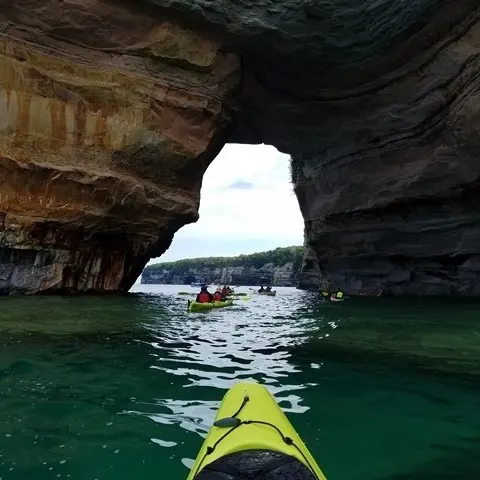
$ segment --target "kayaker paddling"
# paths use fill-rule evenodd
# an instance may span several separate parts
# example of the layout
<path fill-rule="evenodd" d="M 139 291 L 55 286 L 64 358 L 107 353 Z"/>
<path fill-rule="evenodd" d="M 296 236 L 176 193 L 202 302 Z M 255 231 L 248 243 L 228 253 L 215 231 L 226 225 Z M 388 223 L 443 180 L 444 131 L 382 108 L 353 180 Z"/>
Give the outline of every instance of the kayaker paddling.
<path fill-rule="evenodd" d="M 271 286 L 267 286 L 265 289 L 263 285 L 260 288 L 257 293 L 261 295 L 272 296 L 276 296 L 276 290 L 272 290 L 272 288 Z"/>
<path fill-rule="evenodd" d="M 224 295 L 223 294 L 221 289 L 219 288 L 218 287 L 213 295 L 213 300 L 216 301 L 221 301 L 225 300 L 226 296 Z"/>
<path fill-rule="evenodd" d="M 214 300 L 213 296 L 208 290 L 206 286 L 202 286 L 201 289 L 200 293 L 197 295 L 196 300 L 197 303 L 206 303 L 213 302 Z"/>
<path fill-rule="evenodd" d="M 228 286 L 224 285 L 222 289 L 221 290 L 222 296 L 223 294 L 225 298 L 226 297 L 234 293 L 234 290 L 232 289 Z"/>
<path fill-rule="evenodd" d="M 344 300 L 344 297 L 343 292 L 339 291 L 335 294 L 332 294 L 330 298 L 330 300 L 335 302 L 339 302 Z"/>

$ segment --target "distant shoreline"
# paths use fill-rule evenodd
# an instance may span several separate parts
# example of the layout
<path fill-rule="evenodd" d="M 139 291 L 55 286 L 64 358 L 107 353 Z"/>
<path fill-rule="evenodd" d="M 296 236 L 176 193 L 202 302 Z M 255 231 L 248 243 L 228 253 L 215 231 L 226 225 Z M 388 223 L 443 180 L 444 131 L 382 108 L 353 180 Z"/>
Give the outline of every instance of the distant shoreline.
<path fill-rule="evenodd" d="M 163 262 L 147 266 L 142 273 L 141 284 L 170 284 L 187 285 L 201 282 L 209 284 L 215 283 L 241 285 L 250 285 L 269 284 L 279 286 L 296 286 L 303 261 L 303 246 L 290 246 L 252 254 L 227 257 L 208 257 L 185 259 L 172 262 Z"/>

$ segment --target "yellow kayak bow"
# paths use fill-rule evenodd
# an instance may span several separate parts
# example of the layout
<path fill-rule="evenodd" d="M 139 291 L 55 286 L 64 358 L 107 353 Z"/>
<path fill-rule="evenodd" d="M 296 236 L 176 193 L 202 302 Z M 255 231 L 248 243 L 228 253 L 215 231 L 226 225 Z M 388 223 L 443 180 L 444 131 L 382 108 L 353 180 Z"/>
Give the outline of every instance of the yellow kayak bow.
<path fill-rule="evenodd" d="M 254 478 L 265 480 L 282 479 L 309 480 L 326 480 L 314 459 L 273 397 L 264 386 L 255 383 L 241 382 L 232 387 L 225 396 L 220 406 L 214 423 L 199 453 L 187 480 L 210 480 Z"/>

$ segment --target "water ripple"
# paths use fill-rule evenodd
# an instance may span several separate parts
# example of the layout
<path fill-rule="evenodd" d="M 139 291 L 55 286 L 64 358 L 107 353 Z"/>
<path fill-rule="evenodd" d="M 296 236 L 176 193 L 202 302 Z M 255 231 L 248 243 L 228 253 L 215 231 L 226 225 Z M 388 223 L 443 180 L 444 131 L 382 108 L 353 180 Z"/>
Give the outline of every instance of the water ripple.
<path fill-rule="evenodd" d="M 364 319 L 355 306 L 323 304 L 315 295 L 291 289 L 280 289 L 276 299 L 252 295 L 251 302 L 238 301 L 236 306 L 204 313 L 187 313 L 186 300 L 175 295 L 182 288 L 146 286 L 150 293 L 110 297 L 15 297 L 3 299 L 0 319 L 0 476 L 3 480 L 54 479 L 126 480 L 132 478 L 185 478 L 203 438 L 209 430 L 223 393 L 239 379 L 264 383 L 276 397 L 331 478 L 385 480 L 403 474 L 422 472 L 417 478 L 437 478 L 427 472 L 449 472 L 450 464 L 444 459 L 450 454 L 452 463 L 465 469 L 455 478 L 479 478 L 480 472 L 467 458 L 477 457 L 480 436 L 479 401 L 476 393 L 456 384 L 452 386 L 421 377 L 393 375 L 371 365 L 362 367 L 344 358 L 345 352 L 368 347 L 376 352 L 393 343 L 392 322 L 398 319 L 398 338 L 416 338 L 419 317 L 405 316 L 398 308 L 375 317 L 375 309 L 366 310 Z M 472 345 L 477 341 L 478 333 L 468 327 L 464 336 Z M 444 331 L 430 319 L 425 325 L 431 335 Z M 338 361 L 332 361 L 326 353 L 337 354 Z M 456 314 L 456 324 L 461 324 L 461 315 Z M 341 356 L 332 347 L 342 347 Z"/>

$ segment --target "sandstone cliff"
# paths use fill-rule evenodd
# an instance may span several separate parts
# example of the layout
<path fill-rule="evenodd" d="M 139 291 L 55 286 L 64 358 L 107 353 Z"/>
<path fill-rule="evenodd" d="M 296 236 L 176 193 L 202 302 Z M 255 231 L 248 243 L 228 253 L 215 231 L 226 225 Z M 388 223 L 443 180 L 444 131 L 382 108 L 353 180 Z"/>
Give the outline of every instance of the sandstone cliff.
<path fill-rule="evenodd" d="M 304 284 L 326 283 L 352 294 L 480 294 L 480 225 L 475 205 L 480 175 L 479 98 L 480 0 L 262 0 L 256 3 L 245 0 L 138 0 L 0 0 L 0 168 L 3 176 L 0 194 L 0 290 L 7 291 L 99 291 L 128 289 L 149 258 L 165 251 L 178 227 L 196 220 L 202 174 L 225 142 L 268 143 L 292 155 L 295 189 L 305 221 L 306 254 Z"/>
<path fill-rule="evenodd" d="M 269 284 L 275 286 L 297 286 L 298 281 L 293 263 L 290 262 L 283 265 L 276 265 L 271 263 L 263 265 L 258 268 L 251 266 L 237 266 L 218 268 L 199 267 L 182 270 L 169 268 L 167 264 L 162 268 L 151 270 L 145 269 L 141 277 L 141 284 L 162 284 L 187 285 L 197 282 L 201 282 L 212 283 L 218 285 L 233 285 L 248 286 L 264 284 Z"/>
<path fill-rule="evenodd" d="M 297 286 L 303 255 L 303 246 L 290 246 L 252 254 L 233 257 L 213 257 L 186 259 L 173 262 L 168 262 L 153 264 L 146 267 L 142 274 L 141 283 L 148 284 L 189 284 L 198 282 L 233 285 L 255 285 L 268 284 L 280 286 Z"/>
<path fill-rule="evenodd" d="M 229 97 L 239 80 L 237 56 L 221 50 L 218 41 L 169 21 L 153 9 L 129 2 L 40 0 L 11 2 L 0 0 L 0 166 L 2 182 L 0 193 L 0 263 L 0 291 L 103 291 L 129 289 L 151 255 L 159 255 L 168 247 L 175 231 L 183 225 L 197 219 L 201 178 L 209 162 L 224 143 L 220 140 L 230 119 Z"/>

